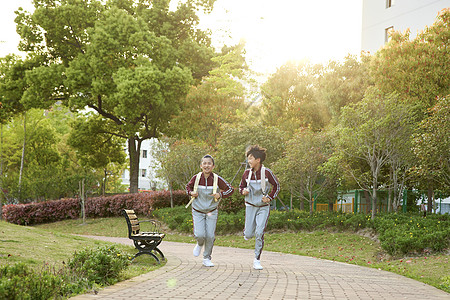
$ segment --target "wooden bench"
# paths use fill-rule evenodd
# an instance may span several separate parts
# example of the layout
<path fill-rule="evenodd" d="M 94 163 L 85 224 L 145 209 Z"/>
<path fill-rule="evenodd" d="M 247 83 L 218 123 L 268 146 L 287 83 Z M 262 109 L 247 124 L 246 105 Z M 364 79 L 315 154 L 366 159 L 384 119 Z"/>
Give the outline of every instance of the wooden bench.
<path fill-rule="evenodd" d="M 155 260 L 160 264 L 160 260 L 156 254 L 158 254 L 162 260 L 165 260 L 163 253 L 157 248 L 162 241 L 165 236 L 164 233 L 159 232 L 160 224 L 157 220 L 147 220 L 139 221 L 134 211 L 135 210 L 128 210 L 124 209 L 121 214 L 125 217 L 128 227 L 128 236 L 134 243 L 135 248 L 139 251 L 133 258 L 132 260 L 139 256 L 143 254 L 148 254 L 155 258 Z M 140 223 L 149 221 L 150 225 L 150 231 L 141 232 Z"/>

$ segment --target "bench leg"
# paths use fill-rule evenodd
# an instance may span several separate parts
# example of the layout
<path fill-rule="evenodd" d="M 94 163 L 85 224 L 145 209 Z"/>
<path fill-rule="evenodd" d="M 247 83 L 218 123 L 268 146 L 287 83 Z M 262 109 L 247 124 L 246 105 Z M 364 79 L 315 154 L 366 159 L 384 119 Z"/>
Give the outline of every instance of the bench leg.
<path fill-rule="evenodd" d="M 162 250 L 161 252 L 158 248 L 156 248 L 152 251 L 156 251 L 160 256 L 163 261 L 165 261 L 165 257 L 163 253 L 162 254 Z"/>
<path fill-rule="evenodd" d="M 135 258 L 143 254 L 147 254 L 152 256 L 156 260 L 159 265 L 160 263 L 160 261 L 156 255 L 150 252 L 147 252 L 142 251 L 138 252 L 133 258 L 132 260 L 133 262 Z"/>

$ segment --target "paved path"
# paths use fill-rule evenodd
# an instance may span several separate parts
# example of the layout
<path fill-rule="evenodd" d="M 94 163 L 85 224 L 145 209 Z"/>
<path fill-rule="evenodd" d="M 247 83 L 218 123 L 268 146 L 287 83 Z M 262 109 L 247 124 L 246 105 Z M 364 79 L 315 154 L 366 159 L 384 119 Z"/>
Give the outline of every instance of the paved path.
<path fill-rule="evenodd" d="M 165 266 L 157 270 L 101 290 L 97 295 L 87 294 L 71 298 L 73 299 L 217 299 L 379 299 L 443 299 L 450 300 L 450 294 L 420 282 L 392 273 L 375 269 L 308 257 L 264 251 L 262 255 L 262 264 L 265 270 L 257 271 L 252 268 L 253 250 L 214 246 L 212 261 L 216 267 L 208 268 L 202 266 L 202 257 L 193 257 L 192 253 L 193 245 L 163 241 L 160 247 L 169 260 Z M 94 238 L 133 245 L 128 238 L 112 238 L 92 237 Z"/>

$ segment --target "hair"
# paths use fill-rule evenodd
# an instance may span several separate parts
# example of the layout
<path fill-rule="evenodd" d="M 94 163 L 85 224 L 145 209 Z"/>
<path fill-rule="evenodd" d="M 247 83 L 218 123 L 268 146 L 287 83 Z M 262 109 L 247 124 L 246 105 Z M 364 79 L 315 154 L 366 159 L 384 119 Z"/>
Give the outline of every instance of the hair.
<path fill-rule="evenodd" d="M 209 158 L 212 160 L 214 166 L 215 164 L 214 158 L 210 155 L 208 154 L 206 155 L 204 155 L 201 160 L 200 163 L 204 160 L 202 159 Z"/>
<path fill-rule="evenodd" d="M 253 146 L 249 146 L 246 151 L 246 156 L 247 158 L 250 154 L 251 155 L 256 159 L 258 159 L 259 158 L 261 163 L 265 160 L 266 156 L 266 149 L 261 147 L 258 145 L 251 145 Z"/>

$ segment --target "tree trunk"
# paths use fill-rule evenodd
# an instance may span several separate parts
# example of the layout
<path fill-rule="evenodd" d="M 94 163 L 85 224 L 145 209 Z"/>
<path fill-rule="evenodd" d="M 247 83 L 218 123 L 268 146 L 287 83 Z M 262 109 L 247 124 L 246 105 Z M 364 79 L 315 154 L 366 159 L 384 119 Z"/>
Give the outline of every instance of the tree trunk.
<path fill-rule="evenodd" d="M 432 213 L 433 205 L 433 189 L 431 185 L 431 183 L 429 183 L 428 187 L 428 191 L 427 195 L 428 199 L 427 208 L 427 212 L 428 214 Z"/>
<path fill-rule="evenodd" d="M 392 182 L 394 186 L 392 189 L 391 185 L 389 186 L 388 193 L 388 211 L 389 213 L 392 212 L 393 203 L 392 198 L 392 190 L 394 190 L 394 196 L 395 198 L 396 191 L 397 185 L 396 187 L 396 182 L 394 182 L 393 170 L 391 168 L 390 173 L 391 184 Z M 396 203 L 396 201 L 393 202 Z M 395 210 L 396 212 L 396 209 Z"/>
<path fill-rule="evenodd" d="M 377 198 L 377 179 L 375 176 L 373 179 L 372 196 L 372 219 L 374 219 L 376 214 Z"/>
<path fill-rule="evenodd" d="M 305 209 L 304 206 L 304 200 L 303 199 L 299 197 L 300 206 L 300 210 L 303 211 Z"/>
<path fill-rule="evenodd" d="M 293 208 L 293 192 L 291 187 L 290 194 L 290 210 L 294 209 Z"/>
<path fill-rule="evenodd" d="M 170 199 L 170 203 L 172 209 L 174 207 L 173 198 L 172 186 L 170 182 L 169 183 Z"/>
<path fill-rule="evenodd" d="M 104 178 L 102 183 L 101 192 L 102 192 L 102 196 L 105 196 L 106 190 L 107 177 L 108 175 L 106 167 L 104 170 Z"/>
<path fill-rule="evenodd" d="M 313 205 L 314 199 L 313 199 L 309 201 L 310 211 L 310 215 L 314 214 L 313 213 Z"/>
<path fill-rule="evenodd" d="M 136 139 L 136 137 L 133 137 L 128 139 L 128 147 L 130 162 L 130 193 L 138 193 L 139 168 L 140 152 L 141 145 L 141 141 Z"/>
<path fill-rule="evenodd" d="M 83 222 L 84 225 L 85 223 L 85 180 L 83 177 L 82 181 L 79 182 L 80 195 L 81 203 L 81 214 Z"/>
<path fill-rule="evenodd" d="M 18 192 L 18 200 L 20 204 L 21 198 L 21 192 L 22 180 L 24 165 L 25 152 L 26 142 L 26 113 L 24 113 L 24 126 L 23 124 L 24 131 L 24 135 L 22 153 L 21 162 L 19 175 Z"/>

